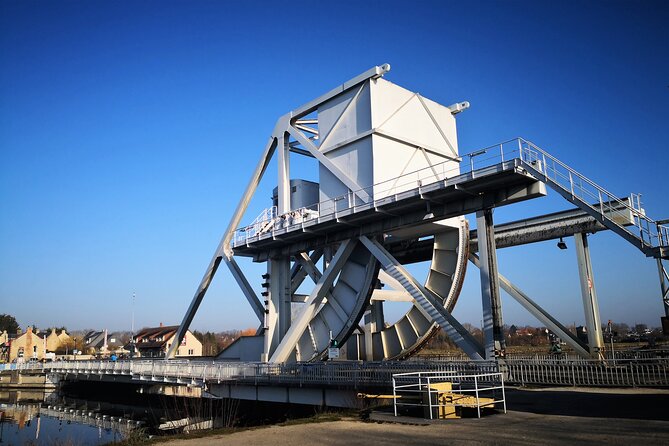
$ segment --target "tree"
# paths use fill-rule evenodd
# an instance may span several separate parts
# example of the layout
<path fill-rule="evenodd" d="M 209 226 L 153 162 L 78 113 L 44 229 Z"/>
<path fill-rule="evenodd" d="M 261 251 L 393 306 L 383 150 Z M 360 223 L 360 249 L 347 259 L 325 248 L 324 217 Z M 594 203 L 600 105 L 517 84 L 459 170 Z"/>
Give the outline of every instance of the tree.
<path fill-rule="evenodd" d="M 4 331 L 6 330 L 8 334 L 16 334 L 19 328 L 19 325 L 14 317 L 10 315 L 6 314 L 0 314 L 0 332 Z"/>

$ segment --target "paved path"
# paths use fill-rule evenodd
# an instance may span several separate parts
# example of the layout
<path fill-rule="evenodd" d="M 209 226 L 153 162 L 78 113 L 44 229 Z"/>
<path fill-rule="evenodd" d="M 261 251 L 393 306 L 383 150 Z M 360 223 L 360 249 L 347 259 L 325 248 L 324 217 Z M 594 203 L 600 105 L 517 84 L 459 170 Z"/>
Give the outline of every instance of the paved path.
<path fill-rule="evenodd" d="M 176 440 L 161 444 L 173 446 L 220 445 L 296 446 L 305 444 L 338 446 L 351 445 L 369 446 L 394 444 L 401 445 L 445 445 L 502 444 L 525 445 L 622 444 L 669 445 L 669 392 L 640 390 L 628 391 L 581 389 L 577 391 L 566 389 L 544 389 L 539 391 L 511 390 L 508 395 L 510 409 L 508 413 L 493 414 L 480 419 L 472 418 L 445 421 L 425 426 L 367 422 L 352 420 L 284 426 L 273 426 L 226 435 L 188 440 Z"/>

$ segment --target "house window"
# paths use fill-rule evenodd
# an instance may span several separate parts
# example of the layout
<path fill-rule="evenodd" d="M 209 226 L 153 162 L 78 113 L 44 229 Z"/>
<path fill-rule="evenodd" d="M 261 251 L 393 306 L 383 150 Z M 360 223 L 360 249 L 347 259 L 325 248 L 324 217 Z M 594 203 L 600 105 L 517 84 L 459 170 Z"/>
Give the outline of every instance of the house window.
<path fill-rule="evenodd" d="M 193 349 L 189 349 L 188 351 L 188 355 L 193 355 Z"/>

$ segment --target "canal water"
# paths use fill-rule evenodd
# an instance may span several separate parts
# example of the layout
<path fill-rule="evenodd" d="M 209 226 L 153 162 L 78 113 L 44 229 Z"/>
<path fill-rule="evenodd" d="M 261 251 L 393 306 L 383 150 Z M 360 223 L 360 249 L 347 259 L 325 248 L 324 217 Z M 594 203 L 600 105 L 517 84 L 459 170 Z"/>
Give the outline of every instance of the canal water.
<path fill-rule="evenodd" d="M 123 440 L 130 436 L 134 438 L 175 434 L 183 431 L 271 424 L 288 419 L 314 415 L 314 407 L 209 398 L 207 394 L 183 395 L 194 390 L 184 387 L 175 389 L 170 387 L 153 389 L 153 393 L 147 393 L 147 389 L 138 386 L 95 382 L 78 382 L 49 393 L 38 391 L 0 391 L 0 445 L 35 445 L 52 446 L 57 445 L 80 446 L 109 444 Z"/>
<path fill-rule="evenodd" d="M 135 386 L 103 385 L 92 386 L 88 383 L 79 383 L 54 392 L 30 391 L 20 390 L 0 393 L 0 444 L 5 445 L 72 445 L 100 445 L 121 441 L 129 436 L 164 435 L 190 429 L 221 427 L 225 422 L 234 423 L 236 418 L 222 416 L 221 409 L 225 407 L 221 400 L 202 398 L 186 398 L 174 395 L 137 393 L 141 389 Z"/>

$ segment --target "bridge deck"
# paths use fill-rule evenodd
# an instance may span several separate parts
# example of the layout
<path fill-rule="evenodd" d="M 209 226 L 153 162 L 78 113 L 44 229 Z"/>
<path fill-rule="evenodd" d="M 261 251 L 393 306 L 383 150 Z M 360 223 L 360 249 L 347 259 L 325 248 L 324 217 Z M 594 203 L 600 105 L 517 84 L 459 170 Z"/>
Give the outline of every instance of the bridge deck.
<path fill-rule="evenodd" d="M 451 217 L 472 213 L 485 208 L 502 206 L 546 195 L 545 186 L 521 167 L 521 160 L 516 158 L 447 179 L 437 181 L 371 201 L 303 220 L 298 223 L 242 238 L 233 240 L 234 255 L 251 256 L 260 261 L 265 260 L 270 252 L 278 250 L 283 254 L 293 254 L 334 242 L 361 235 L 371 236 L 401 228 L 411 227 Z"/>

